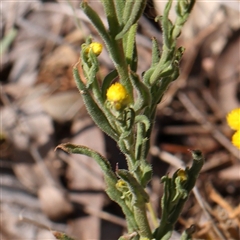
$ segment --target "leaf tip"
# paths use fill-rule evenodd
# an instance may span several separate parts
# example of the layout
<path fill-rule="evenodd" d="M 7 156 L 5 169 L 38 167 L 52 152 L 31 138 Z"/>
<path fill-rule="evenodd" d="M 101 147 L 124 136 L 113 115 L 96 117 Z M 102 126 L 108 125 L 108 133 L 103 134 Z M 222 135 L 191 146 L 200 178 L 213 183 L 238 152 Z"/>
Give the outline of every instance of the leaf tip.
<path fill-rule="evenodd" d="M 60 144 L 53 150 L 56 151 L 59 149 L 60 149 L 68 153 L 69 153 L 68 146 L 71 144 L 69 143 L 62 143 L 64 144 Z"/>

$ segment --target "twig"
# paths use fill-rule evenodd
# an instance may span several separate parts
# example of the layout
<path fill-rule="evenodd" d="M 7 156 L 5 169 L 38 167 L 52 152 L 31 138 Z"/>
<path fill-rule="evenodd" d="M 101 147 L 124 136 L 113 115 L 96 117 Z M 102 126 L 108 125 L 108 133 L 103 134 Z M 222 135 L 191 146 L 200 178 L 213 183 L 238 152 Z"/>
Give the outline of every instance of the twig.
<path fill-rule="evenodd" d="M 36 147 L 32 144 L 31 143 L 29 150 L 30 153 L 35 161 L 38 165 L 42 171 L 42 172 L 45 176 L 48 183 L 48 184 L 55 185 L 55 181 L 52 176 L 45 164 L 37 148 L 38 147 Z"/>
<path fill-rule="evenodd" d="M 167 152 L 163 151 L 162 151 L 156 146 L 154 146 L 150 148 L 150 153 L 154 156 L 159 157 L 157 158 L 161 159 L 166 162 L 172 166 L 174 166 L 176 168 L 181 168 L 185 167 L 185 163 L 180 159 L 173 155 Z"/>
<path fill-rule="evenodd" d="M 45 229 L 51 231 L 49 227 L 44 224 L 41 223 L 29 218 L 23 216 L 21 212 L 19 215 L 19 220 L 22 221 L 29 223 L 38 227 L 38 228 Z"/>
<path fill-rule="evenodd" d="M 102 211 L 100 211 L 92 207 L 85 205 L 83 208 L 84 211 L 89 214 L 95 216 L 99 217 L 99 218 L 113 223 L 123 227 L 125 228 L 127 227 L 126 220 L 122 218 L 116 216 L 112 214 Z"/>
<path fill-rule="evenodd" d="M 28 223 L 32 225 L 34 225 L 39 228 L 44 229 L 51 231 L 58 231 L 62 232 L 66 231 L 66 224 L 54 223 L 48 220 L 45 220 L 45 217 L 44 220 L 46 221 L 46 225 L 40 222 L 44 221 L 43 220 L 43 218 L 40 220 L 36 219 L 36 215 L 34 219 L 24 216 L 23 215 L 23 210 L 19 215 L 18 217 L 20 221 L 22 221 Z"/>
<path fill-rule="evenodd" d="M 197 122 L 204 128 L 210 131 L 212 135 L 215 139 L 217 141 L 230 152 L 237 158 L 240 160 L 240 151 L 234 147 L 228 139 L 214 126 L 210 123 L 207 119 L 197 108 L 191 101 L 187 96 L 186 94 L 179 92 L 178 95 L 178 97 L 181 102 L 187 110 L 195 120 Z"/>

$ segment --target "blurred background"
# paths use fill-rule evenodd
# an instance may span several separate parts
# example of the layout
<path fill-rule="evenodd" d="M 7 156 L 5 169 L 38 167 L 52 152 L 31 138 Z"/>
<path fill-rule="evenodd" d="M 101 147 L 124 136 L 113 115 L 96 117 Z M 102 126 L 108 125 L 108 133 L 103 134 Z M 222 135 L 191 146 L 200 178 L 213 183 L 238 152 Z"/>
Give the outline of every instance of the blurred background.
<path fill-rule="evenodd" d="M 108 157 L 113 167 L 118 163 L 121 168 L 127 167 L 125 161 L 114 142 L 102 133 L 94 124 L 87 114 L 80 95 L 77 90 L 72 75 L 72 67 L 78 60 L 81 45 L 90 34 L 96 42 L 101 40 L 79 7 L 81 1 L 56 1 L 52 0 L 10 1 L 4 0 L 0 2 L 1 20 L 0 24 L 1 34 L 1 58 L 0 75 L 1 85 L 0 112 L 1 116 L 0 147 L 1 209 L 0 236 L 1 240 L 30 239 L 55 239 L 54 232 L 64 232 L 78 240 L 114 240 L 124 233 L 126 225 L 121 209 L 106 196 L 102 174 L 97 164 L 91 159 L 84 156 L 70 155 L 54 150 L 59 143 L 69 142 L 85 145 Z M 160 179 L 166 173 L 170 174 L 180 166 L 191 162 L 191 155 L 187 149 L 200 149 L 206 157 L 206 162 L 199 177 L 196 193 L 191 195 L 177 224 L 173 239 L 179 239 L 179 233 L 194 224 L 196 229 L 194 237 L 198 239 L 239 239 L 240 215 L 240 151 L 230 143 L 233 132 L 226 124 L 226 114 L 240 104 L 240 1 L 218 1 L 197 1 L 191 16 L 185 26 L 179 39 L 179 46 L 183 46 L 187 49 L 181 62 L 181 73 L 178 79 L 172 83 L 158 108 L 149 159 L 153 166 L 154 174 L 148 189 L 153 207 L 159 217 L 161 216 L 160 201 L 163 191 Z M 161 26 L 154 21 L 155 17 L 162 14 L 166 1 L 150 0 L 140 21 L 137 38 L 139 60 L 137 73 L 142 74 L 150 65 L 151 57 L 151 38 L 155 36 L 161 45 Z M 98 77 L 100 81 L 113 67 L 105 49 L 99 57 L 101 67 Z M 89 1 L 91 5 L 106 23 L 100 1 Z M 175 17 L 172 10 L 171 19 Z"/>

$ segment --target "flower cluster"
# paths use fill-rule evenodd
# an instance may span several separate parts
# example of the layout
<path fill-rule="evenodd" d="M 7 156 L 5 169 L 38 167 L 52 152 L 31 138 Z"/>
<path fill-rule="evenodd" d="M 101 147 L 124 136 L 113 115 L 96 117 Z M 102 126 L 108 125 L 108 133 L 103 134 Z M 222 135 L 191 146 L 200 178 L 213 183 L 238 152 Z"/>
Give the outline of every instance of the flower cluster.
<path fill-rule="evenodd" d="M 240 149 L 240 108 L 239 108 L 232 110 L 227 116 L 227 121 L 229 126 L 234 130 L 236 130 L 236 131 L 232 137 L 232 141 L 233 145 Z"/>

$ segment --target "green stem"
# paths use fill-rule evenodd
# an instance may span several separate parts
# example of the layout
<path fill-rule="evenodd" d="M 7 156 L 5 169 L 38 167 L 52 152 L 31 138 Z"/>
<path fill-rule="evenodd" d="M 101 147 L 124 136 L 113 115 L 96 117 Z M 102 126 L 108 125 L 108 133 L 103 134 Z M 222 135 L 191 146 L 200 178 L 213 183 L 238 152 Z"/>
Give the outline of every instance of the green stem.
<path fill-rule="evenodd" d="M 120 79 L 120 81 L 126 89 L 129 95 L 131 103 L 133 100 L 133 88 L 129 79 L 128 67 L 126 58 L 124 52 L 123 46 L 122 39 L 119 40 L 113 40 L 113 46 L 115 46 L 114 51 L 112 48 L 111 50 L 115 52 L 116 51 L 114 64 L 118 72 Z M 111 53 L 110 50 L 109 52 Z"/>
<path fill-rule="evenodd" d="M 140 207 L 134 207 L 134 213 L 135 219 L 138 225 L 139 229 L 139 235 L 148 239 L 152 239 L 152 235 L 148 220 L 146 214 L 146 206 L 144 205 Z"/>

